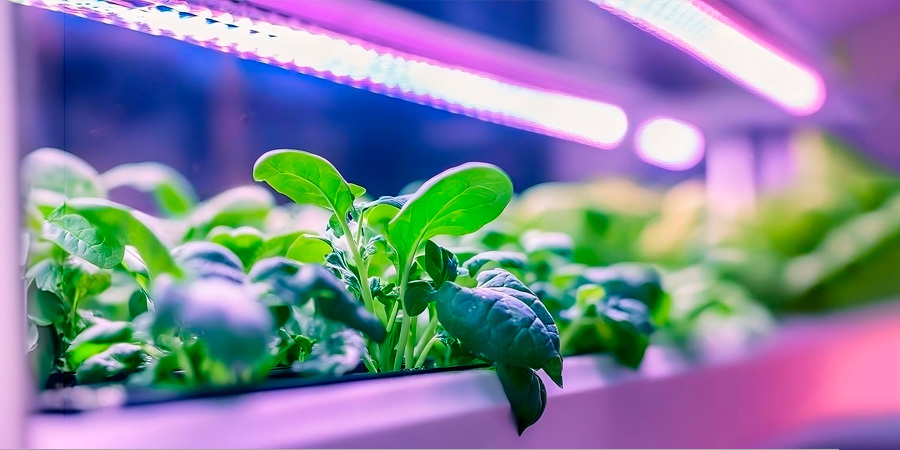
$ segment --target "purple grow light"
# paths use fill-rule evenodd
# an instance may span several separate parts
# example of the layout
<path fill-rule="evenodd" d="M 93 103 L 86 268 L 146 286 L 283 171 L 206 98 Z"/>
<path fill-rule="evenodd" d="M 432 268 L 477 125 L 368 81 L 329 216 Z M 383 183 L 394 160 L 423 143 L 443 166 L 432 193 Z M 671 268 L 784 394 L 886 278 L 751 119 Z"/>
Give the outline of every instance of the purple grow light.
<path fill-rule="evenodd" d="M 821 76 L 812 69 L 791 58 L 748 30 L 739 26 L 719 11 L 700 0 L 589 0 L 601 7 L 627 20 L 689 53 L 711 67 L 749 89 L 768 99 L 794 115 L 809 115 L 819 110 L 825 100 L 826 92 Z"/>
<path fill-rule="evenodd" d="M 629 123 L 622 109 L 611 104 L 526 85 L 489 74 L 398 51 L 310 26 L 287 16 L 263 10 L 247 3 L 147 0 L 12 0 L 18 3 L 66 13 L 147 33 L 165 36 L 318 77 L 488 121 L 565 139 L 601 148 L 612 148 L 622 140 Z"/>

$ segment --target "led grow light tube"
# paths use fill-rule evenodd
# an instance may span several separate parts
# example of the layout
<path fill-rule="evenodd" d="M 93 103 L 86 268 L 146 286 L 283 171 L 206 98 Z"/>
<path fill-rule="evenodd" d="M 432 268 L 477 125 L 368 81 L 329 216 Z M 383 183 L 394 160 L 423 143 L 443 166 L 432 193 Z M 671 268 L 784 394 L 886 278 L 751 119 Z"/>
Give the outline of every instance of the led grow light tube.
<path fill-rule="evenodd" d="M 337 82 L 404 99 L 484 120 L 603 148 L 613 147 L 623 139 L 628 125 L 624 111 L 615 105 L 538 88 L 394 50 L 311 27 L 283 16 L 253 8 L 247 4 L 226 2 L 229 11 L 218 11 L 185 1 L 127 0 L 12 0 L 19 3 L 67 13 L 152 34 L 166 36 Z"/>
<path fill-rule="evenodd" d="M 796 115 L 806 115 L 818 111 L 825 99 L 825 86 L 818 73 L 781 53 L 768 43 L 735 24 L 714 8 L 699 0 L 589 0 L 601 7 L 629 21 L 691 54 L 716 70 Z"/>

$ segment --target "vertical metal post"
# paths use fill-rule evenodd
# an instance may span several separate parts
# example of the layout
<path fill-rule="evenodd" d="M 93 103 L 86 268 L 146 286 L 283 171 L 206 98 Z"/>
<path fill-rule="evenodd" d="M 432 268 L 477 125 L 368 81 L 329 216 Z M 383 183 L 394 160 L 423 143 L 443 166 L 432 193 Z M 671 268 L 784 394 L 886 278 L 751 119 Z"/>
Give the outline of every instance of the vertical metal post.
<path fill-rule="evenodd" d="M 16 68 L 14 55 L 13 5 L 6 1 L 0 1 L 0 214 L 4 218 L 0 223 L 0 248 L 6 249 L 0 255 L 0 374 L 0 448 L 16 448 L 24 446 L 26 405 L 28 393 L 26 350 L 24 339 L 25 331 L 24 301 L 22 296 L 19 264 L 20 232 L 19 218 L 18 183 L 19 152 L 17 140 L 18 132 L 15 109 L 17 94 L 15 82 Z"/>

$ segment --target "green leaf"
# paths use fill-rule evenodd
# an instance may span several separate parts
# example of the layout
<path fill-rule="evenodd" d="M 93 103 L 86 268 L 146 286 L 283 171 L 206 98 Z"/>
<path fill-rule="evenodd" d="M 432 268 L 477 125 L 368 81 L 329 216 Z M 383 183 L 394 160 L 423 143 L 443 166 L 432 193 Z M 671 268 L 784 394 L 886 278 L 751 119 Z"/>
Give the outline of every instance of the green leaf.
<path fill-rule="evenodd" d="M 71 246 L 80 253 L 72 253 L 102 268 L 107 268 L 111 260 L 118 259 L 117 264 L 123 260 L 125 243 L 135 247 L 152 275 L 169 273 L 180 277 L 180 270 L 175 264 L 166 247 L 160 240 L 144 223 L 137 219 L 129 208 L 106 200 L 98 199 L 80 198 L 69 201 L 59 209 L 58 217 L 75 214 L 84 218 L 104 239 L 100 245 L 107 250 L 102 252 L 87 251 L 88 247 Z M 120 247 L 123 249 L 121 255 L 118 250 Z"/>
<path fill-rule="evenodd" d="M 515 298 L 529 307 L 546 327 L 547 331 L 555 350 L 560 353 L 560 342 L 559 331 L 553 317 L 538 296 L 527 287 L 511 273 L 503 269 L 497 268 L 480 273 L 477 278 L 478 287 L 492 289 L 496 291 Z M 549 361 L 542 367 L 557 385 L 562 387 L 562 361 L 559 357 L 556 361 Z"/>
<path fill-rule="evenodd" d="M 397 251 L 401 267 L 405 267 L 414 256 L 422 242 L 439 235 L 461 236 L 476 231 L 499 216 L 512 198 L 513 188 L 509 177 L 500 169 L 492 165 L 480 163 L 468 163 L 445 171 L 432 178 L 422 185 L 389 223 L 387 237 Z"/>
<path fill-rule="evenodd" d="M 382 342 L 386 336 L 386 332 L 381 322 L 364 308 L 360 301 L 350 294 L 339 279 L 325 267 L 318 265 L 301 265 L 283 258 L 269 258 L 259 262 L 250 270 L 250 277 L 254 282 L 267 284 L 272 292 L 285 303 L 302 307 L 310 298 L 314 301 L 316 313 L 327 319 L 336 321 L 361 331 L 377 342 Z"/>
<path fill-rule="evenodd" d="M 286 258 L 305 263 L 312 263 L 323 264 L 328 256 L 333 250 L 331 243 L 327 239 L 311 234 L 303 234 L 297 237 L 286 253 Z"/>
<path fill-rule="evenodd" d="M 96 170 L 89 164 L 77 156 L 61 150 L 50 148 L 41 148 L 30 153 L 23 158 L 20 175 L 23 185 L 23 192 L 29 194 L 36 191 L 50 192 L 60 194 L 59 201 L 55 206 L 59 206 L 64 198 L 93 197 L 106 197 L 106 191 Z"/>
<path fill-rule="evenodd" d="M 528 368 L 519 367 L 497 364 L 497 374 L 513 412 L 516 421 L 518 434 L 522 434 L 526 428 L 537 422 L 543 413 L 547 402 L 546 388 L 535 372 Z"/>
<path fill-rule="evenodd" d="M 352 183 L 348 183 L 348 185 L 355 200 L 356 199 L 362 197 L 367 192 L 366 188 L 363 187 L 359 185 Z"/>
<path fill-rule="evenodd" d="M 300 235 L 305 233 L 301 231 L 292 231 L 270 237 L 266 240 L 257 258 L 260 259 L 276 256 L 285 256 L 289 248 Z"/>
<path fill-rule="evenodd" d="M 112 322 L 104 321 L 91 326 L 83 331 L 75 337 L 69 346 L 66 354 L 70 367 L 77 369 L 85 360 L 92 356 L 102 352 L 109 348 L 113 344 L 123 342 L 127 342 L 131 340 L 133 331 L 132 326 L 128 321 Z"/>
<path fill-rule="evenodd" d="M 437 312 L 440 322 L 449 333 L 460 340 L 463 345 L 474 352 L 484 355 L 488 360 L 517 367 L 530 367 L 536 369 L 549 367 L 548 374 L 556 376 L 556 367 L 561 358 L 554 342 L 553 336 L 547 326 L 529 306 L 510 294 L 495 288 L 479 288 L 469 289 L 450 282 L 444 284 L 438 293 Z"/>
<path fill-rule="evenodd" d="M 447 281 L 454 281 L 457 276 L 457 270 L 458 262 L 454 254 L 446 249 L 439 246 L 432 241 L 426 240 L 424 266 L 425 270 L 434 282 L 435 288 L 439 288 Z"/>
<path fill-rule="evenodd" d="M 273 326 L 272 317 L 267 307 L 257 300 L 256 292 L 248 285 L 235 283 L 218 277 L 196 279 L 186 284 L 177 285 L 171 277 L 165 276 L 157 279 L 154 285 L 153 295 L 155 312 L 151 329 L 155 336 L 176 332 L 195 336 L 206 350 L 210 358 L 236 370 L 255 365 L 266 356 Z"/>
<path fill-rule="evenodd" d="M 649 317 L 649 312 L 645 304 L 637 300 L 629 299 L 610 298 L 605 303 L 600 313 L 605 325 L 612 329 L 612 340 L 609 344 L 614 355 L 619 362 L 629 367 L 636 368 L 640 365 L 649 342 L 649 336 L 654 329 Z"/>
<path fill-rule="evenodd" d="M 523 253 L 508 251 L 487 251 L 476 255 L 466 261 L 463 266 L 473 278 L 486 264 L 493 263 L 499 267 L 506 269 L 524 269 L 527 265 L 527 257 Z"/>
<path fill-rule="evenodd" d="M 256 162 L 253 169 L 254 180 L 266 182 L 274 189 L 299 204 L 311 204 L 329 209 L 338 214 L 347 214 L 352 207 L 354 196 L 349 185 L 331 163 L 319 156 L 298 150 L 273 150 L 262 155 Z"/>
<path fill-rule="evenodd" d="M 116 380 L 123 376 L 135 371 L 143 362 L 143 351 L 140 346 L 128 343 L 118 343 L 112 345 L 104 351 L 88 358 L 76 369 L 76 379 L 79 384 L 85 384 Z"/>
<path fill-rule="evenodd" d="M 188 218 L 190 228 L 185 239 L 197 239 L 207 235 L 209 231 L 218 226 L 226 226 L 234 228 L 245 226 L 262 227 L 264 221 L 275 204 L 274 198 L 270 192 L 261 186 L 250 185 L 229 189 L 200 204 Z"/>
<path fill-rule="evenodd" d="M 189 213 L 197 203 L 197 195 L 189 181 L 169 166 L 154 162 L 137 163 L 120 165 L 102 174 L 101 178 L 108 189 L 112 190 L 121 187 L 130 187 L 139 191 L 152 194 L 155 200 L 157 208 L 162 215 L 169 217 L 178 217 Z"/>
<path fill-rule="evenodd" d="M 420 280 L 409 282 L 404 297 L 404 310 L 411 316 L 416 316 L 427 310 L 428 304 L 437 299 L 437 292 L 428 281 Z"/>
<path fill-rule="evenodd" d="M 344 329 L 326 335 L 325 339 L 316 342 L 312 347 L 310 355 L 297 369 L 300 374 L 306 376 L 314 375 L 323 376 L 338 376 L 353 370 L 360 364 L 362 355 L 366 350 L 365 341 L 359 333 L 351 330 Z"/>
<path fill-rule="evenodd" d="M 602 268 L 591 268 L 584 271 L 583 279 L 587 282 L 602 286 L 606 291 L 607 296 L 636 299 L 646 304 L 651 311 L 655 311 L 662 306 L 663 294 L 659 272 L 651 266 L 643 264 L 621 263 Z"/>
<path fill-rule="evenodd" d="M 62 281 L 60 285 L 64 297 L 70 301 L 77 302 L 84 298 L 97 295 L 109 288 L 111 284 L 111 272 L 100 268 L 86 261 L 70 255 L 63 263 L 61 267 L 62 271 Z"/>
<path fill-rule="evenodd" d="M 35 265 L 26 273 L 25 278 L 31 281 L 28 286 L 26 295 L 28 300 L 28 314 L 38 325 L 45 326 L 52 324 L 61 324 L 66 318 L 68 307 L 61 298 L 62 294 L 61 288 L 62 280 L 62 269 L 50 260 L 43 260 Z"/>
<path fill-rule="evenodd" d="M 172 252 L 174 259 L 188 277 L 193 278 L 205 278 L 214 277 L 226 279 L 238 283 L 243 283 L 246 279 L 243 266 L 239 258 L 229 249 L 219 244 L 204 242 L 190 242 L 176 248 Z"/>
<path fill-rule="evenodd" d="M 262 252 L 264 244 L 264 239 L 262 233 L 255 228 L 246 226 L 233 229 L 221 226 L 213 229 L 209 234 L 207 238 L 211 242 L 222 245 L 232 251 L 241 261 L 244 267 L 248 267 L 256 260 L 258 255 Z"/>
<path fill-rule="evenodd" d="M 96 226 L 80 215 L 74 214 L 66 214 L 64 208 L 60 208 L 50 214 L 44 228 L 44 237 L 55 243 L 69 253 L 91 262 L 99 267 L 108 269 L 116 266 L 122 261 L 125 250 L 125 243 L 118 240 L 115 230 L 111 230 L 107 227 Z"/>

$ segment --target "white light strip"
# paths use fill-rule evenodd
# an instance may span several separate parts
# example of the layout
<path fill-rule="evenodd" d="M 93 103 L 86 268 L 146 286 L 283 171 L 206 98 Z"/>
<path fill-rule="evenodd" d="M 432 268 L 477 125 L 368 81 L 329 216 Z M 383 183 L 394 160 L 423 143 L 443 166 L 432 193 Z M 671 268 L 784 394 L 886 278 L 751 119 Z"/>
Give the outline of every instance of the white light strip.
<path fill-rule="evenodd" d="M 635 150 L 641 159 L 653 165 L 671 170 L 686 170 L 694 166 L 702 160 L 704 153 L 705 140 L 701 131 L 694 125 L 668 117 L 656 117 L 646 121 L 640 126 L 635 134 Z"/>
<path fill-rule="evenodd" d="M 134 2 L 137 6 L 121 0 L 115 3 L 104 0 L 12 0 L 19 3 L 67 13 L 148 33 L 166 36 L 266 63 L 484 120 L 603 148 L 611 148 L 622 140 L 627 130 L 628 122 L 623 110 L 615 105 L 537 88 L 401 52 L 304 26 L 284 18 L 274 23 L 256 18 L 242 17 L 236 11 L 249 8 L 246 4 L 232 3 L 233 11 L 216 11 L 195 6 L 183 1 Z"/>
<path fill-rule="evenodd" d="M 794 115 L 806 115 L 818 111 L 824 102 L 826 94 L 824 84 L 819 74 L 782 54 L 772 46 L 745 30 L 741 29 L 713 8 L 699 0 L 589 0 L 601 7 L 625 19 L 692 54 L 703 62 L 748 88 L 767 98 Z"/>

